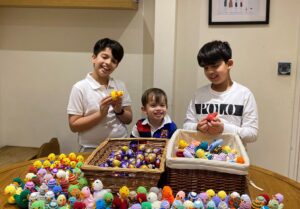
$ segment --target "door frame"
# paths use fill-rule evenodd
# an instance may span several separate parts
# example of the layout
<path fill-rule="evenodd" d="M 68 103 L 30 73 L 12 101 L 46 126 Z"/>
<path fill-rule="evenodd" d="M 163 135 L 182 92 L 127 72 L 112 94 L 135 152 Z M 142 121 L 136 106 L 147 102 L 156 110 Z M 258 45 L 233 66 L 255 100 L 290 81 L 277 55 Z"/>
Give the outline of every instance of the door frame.
<path fill-rule="evenodd" d="M 296 66 L 294 71 L 296 74 L 295 88 L 294 103 L 292 133 L 292 137 L 290 147 L 290 152 L 289 165 L 288 174 L 289 178 L 291 178 L 299 182 L 300 182 L 300 156 L 299 151 L 300 153 L 300 70 L 300 37 L 298 36 L 298 44 L 297 63 L 294 65 Z M 300 34 L 300 23 L 298 26 L 299 30 L 298 34 Z M 300 16 L 299 18 L 299 23 L 300 21 Z"/>

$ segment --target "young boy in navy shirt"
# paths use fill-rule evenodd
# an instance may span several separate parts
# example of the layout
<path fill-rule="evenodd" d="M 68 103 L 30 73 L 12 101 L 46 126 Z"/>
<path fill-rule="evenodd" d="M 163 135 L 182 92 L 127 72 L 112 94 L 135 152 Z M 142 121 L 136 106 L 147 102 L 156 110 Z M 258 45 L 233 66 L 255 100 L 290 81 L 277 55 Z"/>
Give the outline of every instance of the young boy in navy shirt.
<path fill-rule="evenodd" d="M 141 99 L 142 105 L 141 109 L 147 117 L 142 119 L 138 120 L 136 124 L 133 128 L 131 135 L 131 137 L 143 137 L 164 138 L 170 138 L 177 129 L 176 124 L 172 121 L 170 117 L 167 113 L 167 108 L 168 106 L 167 101 L 167 97 L 164 91 L 158 88 L 150 88 L 144 92 Z"/>

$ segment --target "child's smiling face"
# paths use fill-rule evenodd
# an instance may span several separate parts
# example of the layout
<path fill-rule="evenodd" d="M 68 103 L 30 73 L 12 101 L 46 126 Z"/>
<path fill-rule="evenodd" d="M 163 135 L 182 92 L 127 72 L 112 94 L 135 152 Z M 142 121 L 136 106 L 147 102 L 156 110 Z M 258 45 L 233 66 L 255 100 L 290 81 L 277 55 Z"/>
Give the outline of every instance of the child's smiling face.
<path fill-rule="evenodd" d="M 148 102 L 145 107 L 142 107 L 142 111 L 144 111 L 147 116 L 150 123 L 154 126 L 160 126 L 162 123 L 165 116 L 167 112 L 167 106 L 165 98 L 163 96 L 158 100 L 160 101 L 156 101 L 155 96 L 152 94 L 150 94 L 148 98 Z"/>
<path fill-rule="evenodd" d="M 104 78 L 108 78 L 111 73 L 115 70 L 118 65 L 118 61 L 113 57 L 112 52 L 110 48 L 104 48 L 106 49 L 102 51 L 96 56 L 97 55 L 93 55 L 92 60 L 94 67 L 93 76 L 97 81 L 98 79 L 100 80 Z"/>
<path fill-rule="evenodd" d="M 224 61 L 220 61 L 212 65 L 210 65 L 204 66 L 204 71 L 205 75 L 207 78 L 212 84 L 212 88 L 217 91 L 224 91 L 230 87 L 232 83 L 230 76 L 230 70 L 233 64 L 233 62 L 230 58 L 226 63 Z"/>

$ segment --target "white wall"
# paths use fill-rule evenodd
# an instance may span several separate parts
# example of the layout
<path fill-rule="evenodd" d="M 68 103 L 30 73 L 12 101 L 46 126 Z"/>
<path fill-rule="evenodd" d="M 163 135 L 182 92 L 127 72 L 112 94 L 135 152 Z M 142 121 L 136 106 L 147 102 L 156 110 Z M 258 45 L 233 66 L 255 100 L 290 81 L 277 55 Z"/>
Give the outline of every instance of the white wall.
<path fill-rule="evenodd" d="M 138 11 L 121 10 L 79 9 L 13 8 L 0 8 L 0 115 L 0 145 L 39 146 L 53 137 L 58 137 L 63 152 L 77 151 L 76 135 L 69 130 L 66 109 L 69 95 L 72 85 L 77 81 L 84 78 L 92 69 L 91 58 L 93 45 L 100 38 L 109 37 L 117 40 L 124 45 L 125 55 L 117 70 L 113 73 L 114 77 L 122 79 L 126 84 L 133 101 L 134 121 L 141 117 L 140 108 L 140 97 L 143 91 L 144 85 L 150 86 L 152 80 L 145 76 L 143 71 L 151 71 L 153 64 L 153 16 L 154 2 L 148 1 L 145 5 L 141 2 Z"/>
<path fill-rule="evenodd" d="M 271 1 L 270 18 L 270 24 L 266 25 L 253 25 L 235 26 L 231 25 L 223 26 L 208 26 L 208 1 L 187 0 L 178 0 L 177 33 L 176 51 L 177 57 L 175 87 L 175 117 L 180 126 L 183 120 L 188 101 L 195 89 L 207 83 L 206 79 L 201 68 L 197 66 L 196 56 L 199 49 L 206 42 L 217 39 L 229 41 L 233 50 L 234 67 L 231 72 L 233 79 L 245 85 L 251 89 L 255 96 L 258 104 L 260 129 L 258 141 L 248 146 L 248 150 L 250 157 L 252 163 L 288 176 L 289 157 L 292 133 L 293 110 L 297 64 L 299 33 L 299 14 L 300 2 L 296 0 L 291 0 L 285 1 L 275 0 Z M 292 72 L 290 76 L 277 76 L 277 61 L 288 61 L 292 63 Z"/>

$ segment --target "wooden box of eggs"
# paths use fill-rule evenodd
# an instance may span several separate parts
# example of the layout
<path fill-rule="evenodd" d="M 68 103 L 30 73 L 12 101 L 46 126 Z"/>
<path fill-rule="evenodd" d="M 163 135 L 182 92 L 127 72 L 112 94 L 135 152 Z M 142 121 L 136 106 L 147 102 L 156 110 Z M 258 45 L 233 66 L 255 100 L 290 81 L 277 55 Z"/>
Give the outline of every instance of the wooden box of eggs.
<path fill-rule="evenodd" d="M 167 139 L 149 138 L 108 138 L 98 146 L 87 159 L 81 169 L 84 173 L 89 183 L 92 184 L 94 180 L 99 179 L 101 180 L 105 188 L 111 189 L 116 194 L 122 186 L 126 185 L 130 190 L 142 186 L 149 187 L 156 186 L 162 174 L 165 170 L 165 164 L 167 143 Z"/>
<path fill-rule="evenodd" d="M 249 158 L 242 142 L 238 135 L 234 134 L 225 134 L 213 136 L 200 133 L 202 132 L 178 129 L 173 135 L 168 144 L 166 159 L 166 171 L 168 184 L 176 191 L 182 190 L 202 192 L 208 189 L 213 189 L 216 191 L 224 190 L 229 192 L 234 191 L 245 193 L 247 190 L 247 185 L 246 178 L 250 164 Z"/>

